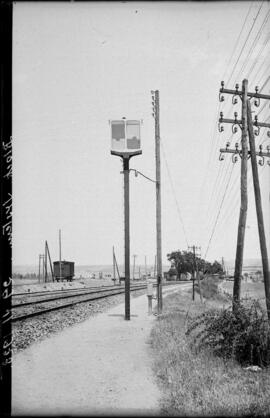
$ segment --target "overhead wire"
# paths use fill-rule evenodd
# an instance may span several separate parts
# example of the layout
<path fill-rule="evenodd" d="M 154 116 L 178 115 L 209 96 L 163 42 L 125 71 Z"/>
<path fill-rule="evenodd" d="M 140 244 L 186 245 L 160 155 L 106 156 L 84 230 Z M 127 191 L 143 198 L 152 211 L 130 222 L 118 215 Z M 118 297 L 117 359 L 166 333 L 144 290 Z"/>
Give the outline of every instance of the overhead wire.
<path fill-rule="evenodd" d="M 263 51 L 266 47 L 270 39 L 270 35 L 269 37 L 265 39 L 265 41 L 261 47 L 261 48 L 258 52 L 246 76 L 246 78 L 249 78 L 257 63 Z M 269 15 L 268 18 L 270 16 L 270 12 L 269 11 Z"/>
<path fill-rule="evenodd" d="M 172 179 L 169 167 L 165 153 L 164 145 L 162 140 L 160 140 L 162 153 L 164 158 L 165 164 L 169 179 L 172 191 L 176 206 L 179 219 L 183 230 L 186 243 L 187 247 L 189 246 L 188 243 L 187 235 L 180 208 L 176 195 Z"/>
<path fill-rule="evenodd" d="M 245 47 L 251 33 L 259 15 L 264 2 L 264 0 L 261 3 L 261 4 L 251 27 L 249 31 L 243 46 L 242 47 L 235 64 L 231 72 L 229 79 L 227 83 L 229 84 L 231 80 L 232 75 L 239 61 Z"/>
<path fill-rule="evenodd" d="M 267 22 L 269 18 L 270 14 L 270 10 L 269 10 L 264 19 L 255 37 L 242 65 L 236 77 L 237 80 L 240 74 L 241 74 L 243 70 L 246 66 L 251 55 L 254 50 L 255 46 L 258 42 L 262 34 L 263 29 Z M 261 49 L 263 49 L 265 46 L 268 40 L 267 37 Z M 256 62 L 256 58 L 254 61 Z M 259 54 L 261 51 L 260 49 Z"/>
<path fill-rule="evenodd" d="M 209 167 L 212 160 L 212 156 L 213 152 L 216 148 L 217 147 L 213 147 L 215 143 L 216 135 L 217 137 L 217 132 L 215 132 L 217 122 L 216 121 L 217 118 L 219 114 L 221 103 L 219 102 L 217 106 L 217 116 L 215 116 L 212 133 L 211 135 L 212 139 L 211 143 L 209 156 L 208 161 L 206 168 L 206 172 L 204 176 L 202 181 L 202 185 L 206 182 L 209 172 Z M 227 71 L 237 48 L 242 34 L 253 4 L 253 2 L 252 2 L 249 7 L 248 11 L 246 15 L 240 31 L 237 38 L 232 51 L 230 58 L 223 75 L 222 79 L 224 79 Z M 204 196 L 205 194 L 205 188 L 202 186 L 200 188 L 201 192 L 204 190 Z M 201 197 L 201 193 L 200 194 L 200 199 Z"/>
<path fill-rule="evenodd" d="M 231 63 L 232 58 L 236 50 L 241 36 L 245 26 L 247 20 L 251 10 L 253 3 L 253 1 L 250 5 L 250 6 L 246 15 L 245 19 L 243 23 L 240 31 L 234 46 L 233 50 L 226 68 L 223 75 L 222 79 L 224 80 L 225 78 L 226 73 Z"/>
<path fill-rule="evenodd" d="M 221 211 L 228 188 L 231 178 L 232 173 L 234 168 L 234 165 L 232 165 L 231 172 L 230 171 L 230 176 L 226 185 L 222 200 L 217 214 L 211 234 L 207 247 L 204 257 L 205 260 L 207 255 L 210 247 L 211 242 L 215 232 L 217 224 Z"/>
<path fill-rule="evenodd" d="M 266 55 L 260 65 L 258 69 L 257 70 L 256 75 L 255 73 L 254 78 L 255 80 L 263 67 L 267 59 L 269 59 L 269 57 L 270 56 Z"/>
<path fill-rule="evenodd" d="M 214 120 L 213 128 L 211 136 L 212 138 L 209 156 L 208 161 L 206 168 L 206 172 L 204 178 L 203 176 L 202 185 L 200 188 L 200 191 L 204 190 L 204 197 L 205 195 L 205 189 L 207 188 L 202 188 L 208 178 L 210 163 L 212 160 L 212 156 L 213 152 L 215 152 L 218 145 L 214 146 L 215 144 L 215 140 L 218 134 L 217 130 L 215 131 L 217 123 L 216 121 L 218 117 L 220 110 L 221 103 L 219 102 L 217 106 L 217 115 Z M 245 27 L 246 22 L 250 13 L 252 5 L 252 3 L 251 3 L 240 31 L 234 46 L 232 53 L 230 57 L 229 62 L 227 65 L 222 78 L 224 79 L 227 71 L 231 62 L 240 40 L 242 34 Z M 212 196 L 218 184 L 218 179 L 216 178 L 214 183 L 212 187 Z M 218 178 L 220 175 L 220 171 L 219 169 L 217 176 Z M 200 201 L 201 199 L 201 194 L 200 192 Z"/>
<path fill-rule="evenodd" d="M 229 80 L 230 81 L 245 47 L 257 19 L 261 10 L 263 3 L 262 2 L 257 13 L 246 39 L 241 49 L 241 51 L 232 70 L 230 75 Z M 248 58 L 250 57 L 255 47 L 256 43 L 259 39 L 261 35 L 263 27 L 264 27 L 269 17 L 269 11 L 264 19 L 263 23 L 262 23 L 254 41 L 253 42 L 249 52 Z M 217 221 L 224 201 L 224 194 L 222 200 L 219 207 L 218 213 L 216 219 L 208 245 L 206 254 L 207 254 L 210 244 L 214 234 L 215 226 L 217 225 Z M 223 170 L 219 170 L 213 186 L 211 197 L 212 195 L 213 197 L 215 189 L 218 186 L 219 182 L 218 180 L 222 171 Z M 237 40 L 238 42 L 240 38 L 240 34 L 242 34 L 246 21 L 252 7 L 250 7 L 239 35 Z M 257 63 L 257 59 L 259 54 L 257 54 L 255 62 L 254 61 L 251 67 L 250 66 L 249 74 L 251 74 L 255 67 Z M 241 72 L 247 64 L 248 60 L 247 58 L 242 65 L 241 70 L 239 71 L 237 76 L 239 76 Z M 256 74 L 260 74 L 259 73 L 263 66 L 264 60 Z M 223 177 L 221 176 L 222 181 L 221 183 L 225 180 L 226 176 L 226 171 Z M 228 181 L 225 188 L 226 194 L 228 189 L 229 181 Z M 268 43 L 268 38 L 264 43 L 263 48 Z M 231 179 L 232 169 L 230 173 L 229 180 Z M 259 52 L 262 52 L 263 49 L 262 46 Z M 235 52 L 236 48 L 235 46 L 234 50 Z M 217 201 L 220 199 L 214 199 Z M 235 192 L 238 190 L 236 188 Z M 230 57 L 230 63 L 231 59 Z M 236 203 L 237 205 L 237 200 Z"/>

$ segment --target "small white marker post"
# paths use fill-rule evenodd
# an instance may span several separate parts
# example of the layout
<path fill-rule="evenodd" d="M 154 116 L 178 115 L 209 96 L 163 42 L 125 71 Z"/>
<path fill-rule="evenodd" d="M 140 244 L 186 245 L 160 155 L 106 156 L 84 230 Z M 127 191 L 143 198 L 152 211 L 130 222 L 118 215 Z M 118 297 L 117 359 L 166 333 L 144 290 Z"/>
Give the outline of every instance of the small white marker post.
<path fill-rule="evenodd" d="M 147 289 L 148 305 L 148 315 L 151 315 L 152 313 L 152 307 L 153 291 L 153 284 L 150 282 L 148 282 L 147 285 Z"/>

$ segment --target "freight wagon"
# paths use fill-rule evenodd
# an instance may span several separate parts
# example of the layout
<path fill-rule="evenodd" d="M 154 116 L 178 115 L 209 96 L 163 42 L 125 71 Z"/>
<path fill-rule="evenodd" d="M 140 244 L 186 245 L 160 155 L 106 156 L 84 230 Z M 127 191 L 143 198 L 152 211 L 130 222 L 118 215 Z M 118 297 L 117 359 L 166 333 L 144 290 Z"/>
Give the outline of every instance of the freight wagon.
<path fill-rule="evenodd" d="M 55 280 L 58 282 L 59 281 L 67 280 L 68 281 L 72 281 L 74 276 L 74 262 L 65 261 L 61 261 L 61 273 L 60 270 L 60 262 L 58 261 L 54 262 L 53 263 L 53 267 Z"/>

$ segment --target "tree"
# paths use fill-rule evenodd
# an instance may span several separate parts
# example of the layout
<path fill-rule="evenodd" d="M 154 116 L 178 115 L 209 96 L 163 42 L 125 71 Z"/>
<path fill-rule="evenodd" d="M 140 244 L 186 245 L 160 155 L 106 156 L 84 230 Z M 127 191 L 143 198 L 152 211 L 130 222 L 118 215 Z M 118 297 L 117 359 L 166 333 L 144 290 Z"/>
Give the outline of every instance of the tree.
<path fill-rule="evenodd" d="M 171 262 L 172 266 L 176 269 L 177 273 L 177 277 L 180 281 L 180 276 L 182 273 L 186 274 L 187 272 L 192 273 L 197 269 L 205 274 L 219 274 L 223 272 L 222 265 L 215 260 L 213 264 L 197 256 L 195 258 L 195 266 L 194 263 L 194 254 L 191 252 L 178 250 L 166 255 L 168 259 Z"/>
<path fill-rule="evenodd" d="M 221 264 L 215 260 L 213 264 L 211 266 L 212 274 L 214 274 L 223 273 L 223 269 Z"/>
<path fill-rule="evenodd" d="M 167 255 L 168 260 L 172 263 L 172 266 L 176 269 L 177 273 L 177 279 L 180 280 L 180 277 L 182 273 L 188 273 L 186 272 L 192 273 L 194 268 L 193 265 L 193 254 L 190 252 L 177 250 Z"/>

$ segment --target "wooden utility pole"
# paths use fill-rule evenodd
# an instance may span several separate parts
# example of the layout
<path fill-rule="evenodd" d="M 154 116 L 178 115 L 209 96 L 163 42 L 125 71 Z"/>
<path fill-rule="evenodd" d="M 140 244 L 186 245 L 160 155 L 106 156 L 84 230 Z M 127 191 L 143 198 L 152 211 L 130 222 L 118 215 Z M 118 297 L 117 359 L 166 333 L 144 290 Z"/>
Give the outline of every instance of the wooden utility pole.
<path fill-rule="evenodd" d="M 234 150 L 229 148 L 230 143 L 227 143 L 226 149 L 220 149 L 220 153 L 233 153 L 232 160 L 235 164 L 237 155 L 241 156 L 241 203 L 238 230 L 234 277 L 233 300 L 233 311 L 237 308 L 240 300 L 241 280 L 243 262 L 244 240 L 245 234 L 248 200 L 247 191 L 247 160 L 250 153 L 248 150 L 247 136 L 248 132 L 247 119 L 247 98 L 254 98 L 256 102 L 262 99 L 270 99 L 270 96 L 259 93 L 259 88 L 255 87 L 255 92 L 248 92 L 248 82 L 245 78 L 242 83 L 242 91 L 239 91 L 238 83 L 235 90 L 224 89 L 224 82 L 221 82 L 221 86 L 219 100 L 224 102 L 224 96 L 221 95 L 225 93 L 233 95 L 233 104 L 237 103 L 237 97 L 241 97 L 242 101 L 242 116 L 241 120 L 237 120 L 237 113 L 235 113 L 235 119 L 224 119 L 221 111 L 220 116 L 219 123 L 228 123 L 233 124 L 232 129 L 233 133 L 237 132 L 236 124 L 242 128 L 241 149 L 240 151 L 237 145 Z M 257 117 L 255 117 L 255 121 L 250 120 L 250 126 L 254 125 L 259 129 L 262 127 L 270 127 L 270 124 L 258 122 Z M 255 155 L 264 156 L 270 156 L 266 153 L 254 151 Z M 219 126 L 220 133 L 224 129 Z M 223 160 L 220 155 L 220 160 Z"/>
<path fill-rule="evenodd" d="M 222 271 L 224 275 L 226 273 L 225 268 L 224 257 L 222 257 Z"/>
<path fill-rule="evenodd" d="M 157 258 L 155 254 L 154 270 L 154 279 L 156 276 L 156 268 Z"/>
<path fill-rule="evenodd" d="M 145 276 L 147 276 L 147 258 L 145 255 Z"/>
<path fill-rule="evenodd" d="M 50 267 L 52 278 L 53 283 L 54 281 L 54 274 L 51 260 L 50 253 L 47 241 L 45 243 L 47 251 L 47 254 L 49 258 Z"/>
<path fill-rule="evenodd" d="M 196 247 L 194 244 L 193 246 L 189 246 L 188 249 L 192 251 L 193 255 L 193 276 L 192 280 L 193 280 L 192 299 L 194 302 L 195 298 L 195 278 L 197 277 L 198 284 L 200 296 L 201 303 L 202 302 L 202 298 L 201 287 L 200 279 L 198 271 L 198 267 L 196 257 L 199 255 L 195 253 L 202 248 L 200 247 Z"/>
<path fill-rule="evenodd" d="M 248 154 L 247 131 L 247 96 L 248 82 L 245 78 L 242 83 L 242 128 L 241 147 L 242 151 L 241 160 L 241 183 L 240 187 L 241 191 L 241 202 L 239 218 L 238 229 L 237 244 L 235 264 L 234 278 L 233 297 L 233 309 L 235 310 L 237 303 L 238 305 L 240 300 L 241 286 L 241 281 L 243 262 L 244 242 L 246 225 L 247 209 L 248 205 L 247 184 L 247 164 Z"/>
<path fill-rule="evenodd" d="M 264 227 L 263 215 L 262 208 L 260 187 L 259 180 L 256 154 L 254 134 L 252 122 L 251 107 L 249 100 L 247 106 L 247 117 L 249 138 L 251 162 L 253 175 L 253 179 L 255 199 L 256 207 L 258 228 L 262 261 L 264 280 L 266 303 L 268 318 L 270 321 L 270 278 L 268 257 Z"/>
<path fill-rule="evenodd" d="M 45 263 L 44 261 L 45 265 L 45 284 L 47 281 L 47 276 L 48 278 L 47 269 L 47 241 L 45 241 Z"/>
<path fill-rule="evenodd" d="M 116 280 L 115 273 L 115 259 L 114 250 L 114 246 L 113 249 L 113 279 L 114 285 Z"/>
<path fill-rule="evenodd" d="M 159 95 L 159 91 L 155 89 L 153 99 L 153 113 L 155 120 L 155 149 L 156 171 L 156 240 L 157 254 L 156 252 L 157 260 L 157 303 L 158 313 L 162 313 L 162 258 L 161 235 L 161 175 L 160 152 L 160 116 Z"/>
<path fill-rule="evenodd" d="M 137 255 L 133 255 L 133 280 L 135 280 L 135 258 L 136 260 Z"/>
<path fill-rule="evenodd" d="M 41 267 L 42 269 L 42 282 L 44 282 L 44 256 L 45 258 L 44 254 L 40 254 L 39 257 L 39 284 L 41 280 Z"/>
<path fill-rule="evenodd" d="M 41 256 L 39 253 L 39 268 L 38 281 L 40 284 L 40 277 L 41 263 Z"/>
<path fill-rule="evenodd" d="M 45 282 L 45 256 L 43 253 L 42 258 L 42 282 Z"/>

